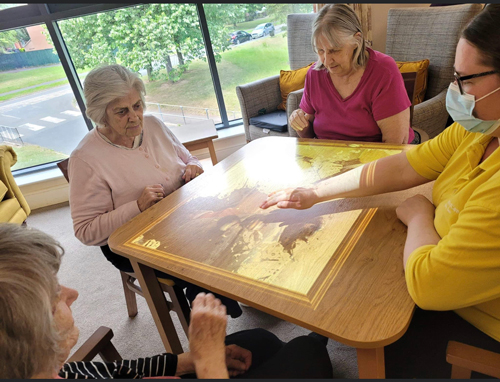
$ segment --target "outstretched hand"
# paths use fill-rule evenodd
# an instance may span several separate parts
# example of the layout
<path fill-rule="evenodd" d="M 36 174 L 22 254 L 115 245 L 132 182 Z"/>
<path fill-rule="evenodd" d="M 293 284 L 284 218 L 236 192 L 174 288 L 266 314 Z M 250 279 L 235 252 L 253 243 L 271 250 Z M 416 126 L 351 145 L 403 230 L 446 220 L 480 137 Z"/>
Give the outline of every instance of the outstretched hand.
<path fill-rule="evenodd" d="M 301 187 L 297 188 L 290 188 L 273 192 L 269 194 L 267 198 L 260 206 L 260 208 L 265 209 L 275 205 L 279 208 L 307 209 L 311 207 L 319 201 L 316 189 L 314 188 L 304 188 Z"/>

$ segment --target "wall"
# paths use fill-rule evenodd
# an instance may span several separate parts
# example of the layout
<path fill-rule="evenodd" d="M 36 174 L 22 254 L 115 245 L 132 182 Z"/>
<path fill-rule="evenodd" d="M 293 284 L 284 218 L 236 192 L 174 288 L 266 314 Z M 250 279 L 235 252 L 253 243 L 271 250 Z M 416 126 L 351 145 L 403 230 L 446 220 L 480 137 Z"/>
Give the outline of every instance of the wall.
<path fill-rule="evenodd" d="M 373 49 L 381 52 L 385 52 L 385 47 L 387 27 L 387 18 L 389 9 L 394 8 L 426 7 L 430 6 L 430 3 L 423 4 L 411 3 L 406 4 L 371 4 L 372 23 L 373 43 Z"/>

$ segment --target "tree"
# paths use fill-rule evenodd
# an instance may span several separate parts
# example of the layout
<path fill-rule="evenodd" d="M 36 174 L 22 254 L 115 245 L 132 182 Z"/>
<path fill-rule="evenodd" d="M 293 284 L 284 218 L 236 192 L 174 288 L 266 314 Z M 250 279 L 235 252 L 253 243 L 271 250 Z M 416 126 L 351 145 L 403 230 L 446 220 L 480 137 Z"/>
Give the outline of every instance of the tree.
<path fill-rule="evenodd" d="M 310 13 L 314 10 L 312 4 L 297 4 L 266 4 L 266 10 L 272 21 L 277 24 L 282 24 L 286 23 L 287 15 L 293 13 Z"/>
<path fill-rule="evenodd" d="M 101 63 L 113 63 L 118 62 L 136 71 L 146 68 L 149 81 L 157 79 L 161 69 L 165 68 L 170 76 L 173 71 L 170 55 L 177 55 L 179 66 L 176 75 L 185 70 L 193 59 L 205 57 L 204 44 L 200 30 L 196 6 L 192 4 L 160 4 L 156 3 L 124 8 L 113 11 L 63 21 L 59 24 L 76 68 L 94 67 Z M 209 26 L 214 52 L 220 57 L 220 52 L 226 50 L 229 44 L 224 31 L 224 16 L 213 14 L 214 22 Z M 206 7 L 209 13 L 218 12 L 213 8 L 219 4 L 211 4 Z"/>
<path fill-rule="evenodd" d="M 19 28 L 17 29 L 0 32 L 0 50 L 5 52 L 7 48 L 13 48 L 15 43 L 20 42 L 25 42 L 29 41 L 29 35 L 26 30 L 26 28 Z"/>

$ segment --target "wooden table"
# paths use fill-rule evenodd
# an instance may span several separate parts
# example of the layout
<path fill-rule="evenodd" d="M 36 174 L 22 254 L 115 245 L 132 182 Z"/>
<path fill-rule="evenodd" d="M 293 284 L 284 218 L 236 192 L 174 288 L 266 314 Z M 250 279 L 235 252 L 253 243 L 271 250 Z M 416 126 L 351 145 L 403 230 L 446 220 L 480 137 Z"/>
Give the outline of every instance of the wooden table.
<path fill-rule="evenodd" d="M 206 120 L 198 123 L 179 126 L 169 127 L 174 134 L 189 151 L 200 150 L 198 149 L 208 148 L 213 165 L 217 164 L 218 162 L 212 139 L 218 139 L 218 135 L 213 120 Z"/>
<path fill-rule="evenodd" d="M 251 142 L 238 151 L 121 227 L 110 236 L 109 243 L 112 250 L 129 258 L 142 287 L 167 351 L 181 346 L 177 338 L 167 336 L 173 327 L 152 268 L 158 269 L 249 305 L 273 315 L 357 348 L 359 374 L 361 378 L 383 378 L 385 374 L 383 347 L 399 339 L 407 330 L 414 308 L 405 283 L 402 260 L 407 227 L 396 218 L 395 207 L 407 198 L 417 193 L 430 194 L 430 184 L 410 190 L 372 197 L 336 200 L 319 204 L 308 210 L 258 209 L 269 192 L 285 187 L 311 184 L 376 159 L 406 150 L 409 146 L 272 137 L 265 137 Z"/>

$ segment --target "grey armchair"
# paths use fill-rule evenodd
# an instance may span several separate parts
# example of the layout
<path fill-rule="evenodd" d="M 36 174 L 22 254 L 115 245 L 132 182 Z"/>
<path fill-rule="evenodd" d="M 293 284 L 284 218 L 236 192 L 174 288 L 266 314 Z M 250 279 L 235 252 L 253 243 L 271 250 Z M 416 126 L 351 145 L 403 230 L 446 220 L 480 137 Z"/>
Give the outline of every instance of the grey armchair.
<path fill-rule="evenodd" d="M 258 115 L 258 111 L 264 108 L 269 112 L 276 110 L 281 100 L 281 95 L 279 85 L 279 75 L 277 75 L 235 87 L 240 104 L 247 142 L 260 137 L 277 135 L 278 136 L 298 136 L 295 131 L 288 125 L 288 132 L 279 132 L 269 131 L 267 134 L 263 129 L 250 124 L 249 119 Z M 311 45 L 311 38 L 312 24 L 317 14 L 290 14 L 287 18 L 287 31 L 288 47 L 290 68 L 293 70 L 303 67 L 317 60 L 317 56 L 314 52 Z M 288 94 L 286 112 L 288 117 L 295 109 L 298 108 L 302 97 L 303 89 Z"/>
<path fill-rule="evenodd" d="M 454 6 L 421 8 L 389 9 L 387 25 L 386 53 L 398 61 L 416 61 L 426 58 L 430 60 L 427 89 L 424 102 L 414 106 L 412 126 L 426 132 L 431 139 L 445 129 L 448 118 L 445 99 L 448 86 L 453 79 L 453 69 L 456 46 L 460 37 L 461 31 L 474 16 L 482 10 L 482 4 L 465 4 Z"/>

